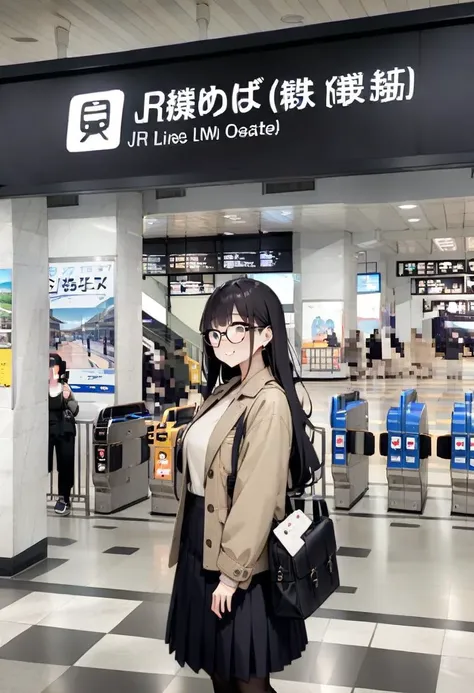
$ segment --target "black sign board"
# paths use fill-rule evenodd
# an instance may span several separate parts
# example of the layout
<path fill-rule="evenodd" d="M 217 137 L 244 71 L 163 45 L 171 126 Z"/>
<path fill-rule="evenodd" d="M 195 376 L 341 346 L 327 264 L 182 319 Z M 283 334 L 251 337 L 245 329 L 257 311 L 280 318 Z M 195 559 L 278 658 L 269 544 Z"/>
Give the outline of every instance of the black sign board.
<path fill-rule="evenodd" d="M 217 263 L 217 255 L 212 253 L 187 253 L 185 254 L 174 254 L 168 256 L 168 268 L 170 273 L 193 273 L 216 272 L 218 268 Z"/>
<path fill-rule="evenodd" d="M 214 290 L 214 279 L 213 275 L 203 275 L 195 274 L 190 276 L 183 275 L 175 276 L 170 276 L 169 280 L 170 296 L 176 296 L 203 295 L 210 295 Z"/>
<path fill-rule="evenodd" d="M 452 314 L 464 315 L 468 313 L 474 313 L 474 301 L 457 300 L 453 299 L 442 301 L 433 301 L 424 299 L 423 302 L 423 312 L 428 313 L 438 309 L 441 313 L 446 312 Z"/>
<path fill-rule="evenodd" d="M 397 276 L 401 277 L 412 276 L 420 276 L 437 275 L 437 265 L 435 261 L 418 261 L 401 261 L 397 262 Z"/>
<path fill-rule="evenodd" d="M 440 275 L 445 275 L 464 274 L 466 271 L 466 264 L 465 260 L 442 260 L 437 262 L 438 272 L 436 272 Z"/>
<path fill-rule="evenodd" d="M 397 262 L 397 276 L 401 277 L 414 276 L 412 277 L 435 276 L 439 276 L 465 274 L 467 270 L 474 272 L 474 260 L 469 260 L 459 259 L 461 260 L 416 261 L 418 260 L 400 261 Z M 472 270 L 468 269 L 472 266 Z"/>
<path fill-rule="evenodd" d="M 465 294 L 465 284 L 464 277 L 444 277 L 442 278 L 428 278 L 424 279 L 420 278 L 411 280 L 411 291 L 412 295 L 433 295 L 456 294 Z"/>
<path fill-rule="evenodd" d="M 474 71 L 474 27 L 472 11 L 468 5 L 397 16 L 263 34 L 106 56 L 0 68 L 0 180 L 2 195 L 126 188 L 151 185 L 185 185 L 384 172 L 412 168 L 471 164 L 474 157 L 474 131 L 471 114 L 474 110 L 474 92 L 466 89 Z"/>

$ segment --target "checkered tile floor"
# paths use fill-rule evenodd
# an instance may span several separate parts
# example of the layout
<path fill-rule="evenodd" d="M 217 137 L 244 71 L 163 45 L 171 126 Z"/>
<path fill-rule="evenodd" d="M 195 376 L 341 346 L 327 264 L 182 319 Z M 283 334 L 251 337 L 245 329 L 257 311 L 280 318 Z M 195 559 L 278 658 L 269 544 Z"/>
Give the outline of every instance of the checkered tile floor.
<path fill-rule="evenodd" d="M 50 591 L 30 592 L 15 588 L 12 582 L 2 581 L 0 592 L 0 689 L 3 693 L 101 693 L 105 691 L 152 693 L 212 693 L 208 678 L 195 676 L 187 670 L 180 671 L 163 641 L 169 595 L 149 594 L 150 601 L 87 596 Z M 304 656 L 284 672 L 275 676 L 273 684 L 278 693 L 367 693 L 382 691 L 401 693 L 472 693 L 472 678 L 474 674 L 474 632 L 387 624 L 337 618 L 316 617 L 308 620 L 309 646 Z"/>

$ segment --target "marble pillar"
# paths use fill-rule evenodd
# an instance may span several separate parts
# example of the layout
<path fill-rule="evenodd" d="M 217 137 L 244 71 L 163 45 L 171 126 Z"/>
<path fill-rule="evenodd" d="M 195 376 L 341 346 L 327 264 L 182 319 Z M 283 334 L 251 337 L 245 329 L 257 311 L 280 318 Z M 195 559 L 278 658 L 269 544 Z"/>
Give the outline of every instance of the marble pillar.
<path fill-rule="evenodd" d="M 0 388 L 0 575 L 13 575 L 47 556 L 46 502 L 48 441 L 48 404 L 47 400 L 49 309 L 48 282 L 48 238 L 46 202 L 44 198 L 0 200 L 0 269 L 12 269 L 12 337 L 12 384 L 10 388 Z"/>
<path fill-rule="evenodd" d="M 142 311 L 142 286 L 143 222 L 141 193 L 118 193 L 116 219 L 117 224 L 115 326 L 116 390 L 116 403 L 142 401 L 142 340 L 143 334 Z"/>

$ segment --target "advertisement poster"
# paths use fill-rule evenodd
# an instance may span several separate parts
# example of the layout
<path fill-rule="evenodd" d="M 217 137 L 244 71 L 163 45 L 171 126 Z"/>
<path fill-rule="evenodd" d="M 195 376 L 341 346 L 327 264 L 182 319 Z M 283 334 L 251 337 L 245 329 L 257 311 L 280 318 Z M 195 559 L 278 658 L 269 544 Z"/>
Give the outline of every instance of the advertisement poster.
<path fill-rule="evenodd" d="M 357 329 L 368 336 L 381 327 L 381 293 L 371 293 L 367 294 L 357 294 Z"/>
<path fill-rule="evenodd" d="M 69 385 L 74 392 L 81 393 L 112 394 L 115 390 L 115 356 L 114 341 L 115 337 L 114 314 L 114 263 L 110 261 L 70 261 L 50 264 L 49 272 L 50 320 L 50 350 L 59 353 L 64 361 L 69 372 Z"/>
<path fill-rule="evenodd" d="M 10 388 L 12 384 L 12 286 L 12 269 L 0 269 L 0 388 Z"/>
<path fill-rule="evenodd" d="M 302 321 L 302 349 L 306 349 L 315 347 L 340 346 L 343 342 L 343 301 L 309 301 L 303 302 Z"/>

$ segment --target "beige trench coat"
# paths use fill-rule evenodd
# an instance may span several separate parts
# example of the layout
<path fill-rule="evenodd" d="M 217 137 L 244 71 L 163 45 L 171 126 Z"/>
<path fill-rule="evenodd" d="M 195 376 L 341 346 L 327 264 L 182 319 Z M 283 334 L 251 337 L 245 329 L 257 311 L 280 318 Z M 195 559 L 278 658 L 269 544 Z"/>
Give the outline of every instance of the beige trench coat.
<path fill-rule="evenodd" d="M 235 387 L 236 396 L 215 427 L 208 444 L 205 465 L 205 512 L 203 566 L 207 570 L 218 571 L 237 582 L 245 590 L 250 583 L 252 576 L 268 569 L 267 545 L 273 519 L 282 520 L 285 515 L 285 502 L 292 437 L 292 423 L 290 410 L 285 393 L 275 381 L 270 371 L 264 368 L 242 384 L 236 379 L 218 388 L 205 402 L 196 417 L 195 421 Z M 226 484 L 228 475 L 231 471 L 231 456 L 236 424 L 244 411 L 246 415 L 246 433 L 240 449 L 233 504 L 230 510 Z M 173 567 L 178 560 L 186 498 L 188 489 L 185 459 L 179 506 L 171 548 L 169 565 Z"/>

